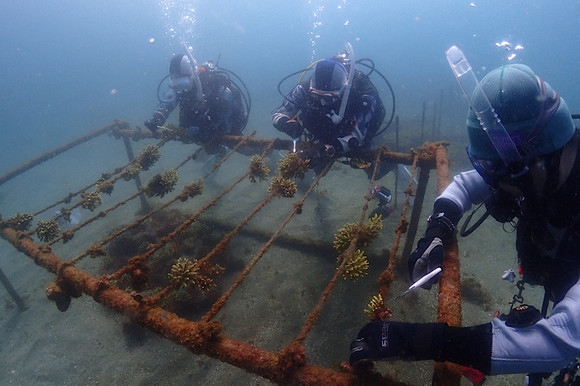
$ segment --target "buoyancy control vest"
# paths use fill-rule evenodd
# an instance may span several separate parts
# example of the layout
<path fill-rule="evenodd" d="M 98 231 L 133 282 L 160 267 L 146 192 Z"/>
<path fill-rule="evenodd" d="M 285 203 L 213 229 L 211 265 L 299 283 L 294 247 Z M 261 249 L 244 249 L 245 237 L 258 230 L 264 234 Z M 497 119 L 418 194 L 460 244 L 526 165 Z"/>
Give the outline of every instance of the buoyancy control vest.
<path fill-rule="evenodd" d="M 348 103 L 346 109 L 345 118 L 336 126 L 329 117 L 331 110 L 335 110 L 339 107 L 328 105 L 302 109 L 300 117 L 303 127 L 313 134 L 316 139 L 329 144 L 336 138 L 350 134 L 356 125 L 354 118 L 354 114 L 361 109 L 365 109 L 363 95 L 370 95 L 375 99 L 376 103 L 375 108 L 364 139 L 360 146 L 364 148 L 368 147 L 372 139 L 377 132 L 385 116 L 385 109 L 377 90 L 370 80 L 368 76 L 358 70 L 355 70 L 355 76 Z M 308 81 L 303 81 L 303 87 L 306 91 L 309 86 Z M 310 106 L 311 102 L 309 100 L 306 105 Z"/>
<path fill-rule="evenodd" d="M 524 281 L 530 283 L 544 286 L 551 300 L 557 303 L 562 299 L 571 286 L 575 284 L 580 276 L 580 255 L 577 251 L 580 247 L 580 165 L 579 136 L 578 131 L 572 140 L 561 150 L 546 158 L 547 177 L 542 194 L 534 200 L 526 200 L 526 197 L 502 196 L 503 204 L 496 206 L 506 213 L 515 213 L 518 219 L 516 247 Z"/>

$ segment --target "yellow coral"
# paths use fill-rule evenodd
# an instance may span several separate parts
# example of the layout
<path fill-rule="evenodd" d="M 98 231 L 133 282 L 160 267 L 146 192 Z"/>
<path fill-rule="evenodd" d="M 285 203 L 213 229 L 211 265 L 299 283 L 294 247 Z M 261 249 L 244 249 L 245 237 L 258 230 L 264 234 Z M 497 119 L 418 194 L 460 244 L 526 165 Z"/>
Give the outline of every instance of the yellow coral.
<path fill-rule="evenodd" d="M 344 251 L 349 246 L 351 241 L 355 234 L 358 236 L 356 247 L 359 248 L 364 248 L 378 236 L 383 227 L 382 216 L 374 215 L 368 222 L 359 227 L 358 224 L 352 223 L 347 223 L 344 227 L 339 229 L 335 235 L 334 247 L 339 253 Z"/>
<path fill-rule="evenodd" d="M 160 158 L 161 154 L 158 146 L 151 145 L 147 145 L 142 149 L 140 153 L 136 159 L 136 163 L 137 163 L 141 166 L 142 170 L 149 170 L 150 167 L 154 165 L 156 161 Z"/>
<path fill-rule="evenodd" d="M 8 226 L 16 230 L 23 231 L 27 231 L 30 227 L 32 223 L 34 217 L 31 213 L 26 213 L 22 214 L 18 213 L 10 218 L 6 222 Z"/>
<path fill-rule="evenodd" d="M 281 177 L 289 179 L 296 177 L 296 178 L 303 179 L 306 173 L 309 169 L 309 159 L 304 160 L 297 155 L 299 153 L 291 152 L 278 162 L 278 167 Z"/>
<path fill-rule="evenodd" d="M 97 192 L 101 192 L 109 195 L 113 192 L 114 188 L 114 184 L 110 181 L 107 180 L 103 178 L 104 179 L 99 180 L 96 186 L 96 190 Z"/>
<path fill-rule="evenodd" d="M 122 178 L 126 181 L 130 181 L 130 180 L 135 178 L 139 174 L 142 169 L 140 164 L 136 164 L 124 171 L 121 175 Z"/>
<path fill-rule="evenodd" d="M 372 216 L 366 224 L 366 227 L 372 239 L 376 238 L 382 229 L 383 227 L 383 219 L 381 215 L 375 214 L 376 215 Z"/>
<path fill-rule="evenodd" d="M 335 236 L 334 247 L 339 253 L 347 249 L 353 237 L 354 233 L 357 228 L 357 224 L 353 223 L 347 223 L 344 227 L 339 229 L 334 235 Z"/>
<path fill-rule="evenodd" d="M 38 221 L 37 227 L 36 229 L 36 233 L 39 239 L 44 242 L 48 242 L 54 239 L 60 233 L 60 229 L 58 225 L 54 219 L 47 221 L 41 221 L 43 220 Z"/>
<path fill-rule="evenodd" d="M 367 306 L 367 308 L 363 311 L 367 314 L 372 317 L 374 316 L 377 311 L 383 308 L 383 299 L 381 295 L 382 294 L 380 294 L 373 296 L 373 297 Z"/>
<path fill-rule="evenodd" d="M 281 177 L 273 177 L 271 181 L 271 185 L 268 189 L 268 191 L 273 193 L 278 196 L 282 197 L 289 198 L 293 197 L 297 191 L 297 185 L 292 181 L 288 179 Z"/>
<path fill-rule="evenodd" d="M 364 276 L 368 273 L 369 265 L 368 259 L 361 250 L 356 250 L 353 255 L 351 259 L 347 262 L 342 273 L 342 275 L 345 280 L 348 279 L 355 280 L 355 281 Z M 337 260 L 340 265 L 342 258 L 340 255 Z"/>
<path fill-rule="evenodd" d="M 158 174 L 152 177 L 147 186 L 145 193 L 148 197 L 159 196 L 157 197 L 162 197 L 171 192 L 174 188 L 179 179 L 176 169 L 169 169 L 162 174 Z"/>
<path fill-rule="evenodd" d="M 185 185 L 182 189 L 182 191 L 179 197 L 182 202 L 185 202 L 188 198 L 192 198 L 203 193 L 203 184 L 202 186 L 203 181 L 199 180 L 198 182 Z"/>
<path fill-rule="evenodd" d="M 88 209 L 92 211 L 102 204 L 102 198 L 100 194 L 96 191 L 95 192 L 85 193 L 81 194 L 82 200 L 82 207 L 86 209 Z M 70 219 L 70 214 L 69 217 Z"/>
<path fill-rule="evenodd" d="M 207 264 L 200 264 L 199 260 L 193 261 L 186 258 L 179 258 L 176 263 L 172 267 L 170 272 L 168 275 L 171 284 L 179 288 L 187 287 L 191 285 L 201 290 L 209 290 L 210 286 L 215 286 L 214 280 L 206 274 L 216 274 L 222 271 L 224 269 L 217 265 L 215 267 L 211 267 Z"/>
<path fill-rule="evenodd" d="M 257 155 L 253 155 L 250 160 L 250 171 L 249 178 L 252 183 L 256 183 L 256 180 L 262 181 L 268 178 L 270 170 L 263 162 L 263 158 Z"/>

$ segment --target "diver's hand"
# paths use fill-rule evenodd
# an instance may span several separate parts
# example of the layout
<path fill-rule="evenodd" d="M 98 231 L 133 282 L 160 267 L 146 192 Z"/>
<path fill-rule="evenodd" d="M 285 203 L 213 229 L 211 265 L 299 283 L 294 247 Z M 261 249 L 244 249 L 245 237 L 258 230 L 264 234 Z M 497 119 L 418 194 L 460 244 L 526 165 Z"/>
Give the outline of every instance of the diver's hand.
<path fill-rule="evenodd" d="M 285 119 L 285 121 L 281 121 L 280 126 L 280 130 L 289 135 L 292 139 L 298 138 L 302 135 L 303 131 L 303 129 L 299 122 L 294 119 L 288 119 L 284 117 L 280 119 Z"/>
<path fill-rule="evenodd" d="M 425 237 L 419 240 L 416 248 L 411 254 L 408 261 L 408 267 L 411 280 L 414 282 L 418 280 L 436 268 L 441 266 L 442 264 L 444 254 L 443 243 L 443 238 L 442 231 L 437 228 L 434 228 L 427 231 Z M 421 287 L 428 289 L 438 281 L 436 277 Z"/>
<path fill-rule="evenodd" d="M 424 238 L 420 239 L 416 248 L 409 257 L 408 262 L 408 268 L 411 279 L 415 282 L 436 268 L 442 266 L 444 251 L 443 244 L 453 238 L 456 230 L 453 222 L 446 217 L 444 213 L 436 213 L 429 217 L 427 229 Z M 437 282 L 437 278 L 434 278 L 429 282 L 421 287 L 428 289 Z"/>
<path fill-rule="evenodd" d="M 149 119 L 148 120 L 144 122 L 144 126 L 148 129 L 153 133 L 155 133 L 158 129 L 158 127 L 164 124 L 165 120 L 162 114 L 157 111 L 153 114 L 153 118 Z"/>
<path fill-rule="evenodd" d="M 327 163 L 336 153 L 336 151 L 334 147 L 330 145 L 317 143 L 309 143 L 309 147 L 305 149 L 298 152 L 298 156 L 302 159 L 309 159 L 309 168 L 314 169 Z"/>
<path fill-rule="evenodd" d="M 153 132 L 154 134 L 158 127 L 157 123 L 155 119 L 148 119 L 148 120 L 144 122 L 144 126 L 152 132 Z"/>
<path fill-rule="evenodd" d="M 367 324 L 358 332 L 357 339 L 351 342 L 349 363 L 354 366 L 377 360 L 419 360 L 430 359 L 441 360 L 442 343 L 446 323 L 430 323 L 420 324 L 380 321 L 376 321 Z"/>

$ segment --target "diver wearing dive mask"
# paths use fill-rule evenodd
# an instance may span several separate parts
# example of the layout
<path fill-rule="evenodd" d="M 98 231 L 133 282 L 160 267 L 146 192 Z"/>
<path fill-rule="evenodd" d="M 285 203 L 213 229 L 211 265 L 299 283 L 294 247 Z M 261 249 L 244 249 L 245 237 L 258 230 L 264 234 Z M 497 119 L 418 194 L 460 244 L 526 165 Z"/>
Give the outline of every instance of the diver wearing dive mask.
<path fill-rule="evenodd" d="M 187 54 L 175 54 L 170 61 L 168 85 L 169 89 L 153 114 L 153 118 L 146 121 L 144 125 L 156 135 L 160 132 L 159 128 L 164 124 L 174 109 L 179 105 L 179 125 L 185 129 L 185 134 L 179 139 L 187 143 L 193 142 L 205 146 L 205 151 L 211 154 L 223 153 L 225 149 L 221 145 L 213 143 L 213 139 L 223 134 L 240 135 L 248 121 L 249 107 L 249 95 L 244 85 L 245 95 L 229 75 L 237 76 L 230 71 L 218 68 L 210 61 L 199 67 L 186 46 Z"/>
<path fill-rule="evenodd" d="M 519 64 L 503 66 L 490 72 L 472 89 L 461 83 L 472 76 L 472 69 L 456 47 L 448 52 L 448 58 L 471 104 L 467 121 L 469 140 L 468 155 L 475 169 L 456 175 L 453 181 L 435 201 L 433 214 L 429 219 L 426 232 L 409 258 L 408 267 L 414 281 L 443 264 L 444 245 L 453 240 L 459 220 L 472 205 L 487 201 L 498 192 L 502 205 L 509 203 L 515 205 L 504 219 L 518 218 L 516 247 L 524 282 L 544 286 L 546 293 L 541 312 L 531 306 L 516 307 L 506 316 L 474 327 L 451 327 L 444 323 L 415 324 L 380 321 L 367 324 L 351 344 L 351 363 L 355 365 L 369 360 L 392 359 L 449 361 L 476 369 L 486 374 L 525 373 L 548 373 L 564 367 L 578 356 L 580 349 L 580 256 L 578 252 L 580 245 L 580 137 L 564 100 L 559 96 L 527 66 Z M 550 299 L 555 305 L 548 317 L 547 310 Z M 484 98 L 490 107 L 480 103 Z"/>
<path fill-rule="evenodd" d="M 346 53 L 332 58 L 319 60 L 309 67 L 310 77 L 299 82 L 285 98 L 281 106 L 272 113 L 272 122 L 276 129 L 287 134 L 293 139 L 297 140 L 304 136 L 314 149 L 303 156 L 310 159 L 310 166 L 317 171 L 331 158 L 346 157 L 354 157 L 357 149 L 370 149 L 374 147 L 373 138 L 377 132 L 385 116 L 385 110 L 377 90 L 368 77 L 356 68 L 352 47 L 348 43 Z M 378 170 L 376 180 L 385 175 L 390 169 L 386 167 Z M 367 167 L 369 173 L 375 168 Z"/>

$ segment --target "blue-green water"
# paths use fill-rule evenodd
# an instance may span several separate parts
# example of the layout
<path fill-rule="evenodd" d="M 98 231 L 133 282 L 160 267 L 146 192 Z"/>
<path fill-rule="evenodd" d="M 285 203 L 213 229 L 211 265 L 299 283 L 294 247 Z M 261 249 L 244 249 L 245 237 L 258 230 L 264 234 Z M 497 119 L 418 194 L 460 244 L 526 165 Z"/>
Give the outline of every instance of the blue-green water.
<path fill-rule="evenodd" d="M 438 138 L 452 140 L 453 170 L 465 168 L 463 125 L 467 106 L 443 54 L 450 45 L 457 45 L 465 52 L 480 78 L 491 69 L 508 62 L 528 64 L 565 98 L 572 112 L 580 112 L 578 83 L 580 1 L 436 1 L 414 0 L 402 2 L 374 0 L 310 1 L 141 1 L 133 0 L 80 2 L 69 0 L 46 2 L 27 0 L 2 4 L 0 76 L 0 115 L 2 123 L 0 147 L 0 175 L 51 148 L 119 118 L 141 126 L 157 105 L 156 87 L 167 72 L 171 55 L 182 52 L 181 42 L 187 42 L 198 61 L 213 60 L 238 74 L 250 89 L 253 105 L 248 128 L 261 137 L 282 136 L 271 127 L 270 113 L 282 101 L 276 86 L 284 76 L 301 69 L 317 59 L 334 55 L 350 41 L 358 58 L 370 58 L 392 84 L 403 131 L 406 127 L 416 138 L 404 140 L 418 146 L 418 128 L 425 103 L 427 130 L 431 129 L 435 109 L 442 108 L 441 130 Z M 183 349 L 150 334 L 133 342 L 122 330 L 122 320 L 88 299 L 74 300 L 72 309 L 61 315 L 44 296 L 44 287 L 53 278 L 2 241 L 0 265 L 32 308 L 20 316 L 1 287 L 0 324 L 4 343 L 0 347 L 0 384 L 162 384 L 235 382 L 237 374 L 231 367 L 193 356 Z M 100 139 L 0 187 L 0 212 L 4 217 L 42 207 L 98 177 L 100 173 L 126 162 L 121 143 Z M 292 315 L 306 315 L 322 289 L 310 284 L 311 276 L 334 270 L 333 258 L 314 264 L 309 256 L 294 256 L 280 249 L 263 269 L 263 281 L 253 280 L 241 295 L 240 310 L 263 293 L 259 283 L 268 283 L 274 289 L 267 310 L 249 307 L 254 313 L 285 310 L 285 304 L 296 303 L 295 277 L 302 277 L 300 296 L 311 302 L 304 309 L 287 311 Z M 329 240 L 338 227 L 357 220 L 366 186 L 365 176 L 346 167 L 332 172 L 320 190 L 325 192 L 312 202 L 320 211 L 305 207 L 304 216 L 291 230 Z M 309 361 L 326 366 L 348 358 L 348 344 L 364 321 L 364 314 L 352 314 L 351 309 L 363 309 L 374 290 L 380 265 L 371 280 L 358 287 L 338 287 L 339 299 L 357 300 L 357 304 L 330 304 L 311 345 Z M 514 263 L 513 236 L 501 233 L 491 221 L 461 246 L 465 277 L 477 277 L 494 298 L 491 308 L 504 307 L 512 291 L 498 276 Z M 292 337 L 304 319 L 281 314 L 285 322 L 262 326 L 263 332 L 255 336 L 254 319 L 235 332 L 240 339 L 277 348 L 287 341 L 271 342 L 266 337 L 276 336 L 276 328 L 288 328 Z M 463 313 L 467 324 L 488 322 L 492 311 L 467 303 Z M 215 215 L 225 219 L 237 210 L 244 216 L 256 202 L 233 199 Z M 394 316 L 408 321 L 430 320 L 420 310 L 402 309 Z M 376 251 L 391 245 L 396 220 L 392 218 Z M 218 175 L 224 185 L 239 170 L 238 163 Z M 274 213 L 283 217 L 290 209 L 276 202 Z M 390 96 L 380 79 L 374 79 L 388 104 Z M 250 197 L 257 188 L 247 185 L 238 197 Z M 172 155 L 185 157 L 189 151 L 176 145 Z M 418 301 L 433 306 L 428 294 L 421 294 Z M 245 384 L 266 383 L 256 378 L 242 378 Z M 239 248 L 249 248 L 248 259 L 257 247 L 250 242 Z M 434 187 L 428 191 L 427 209 L 436 193 Z M 271 229 L 269 218 L 255 225 Z M 299 259 L 303 271 L 293 266 L 291 258 Z M 429 376 L 420 375 L 417 383 L 429 382 Z M 134 216 L 134 206 L 120 215 Z M 430 369 L 419 366 L 417 371 L 427 375 Z M 262 185 L 256 199 L 260 200 L 265 189 Z M 283 85 L 284 91 L 292 87 L 292 81 Z M 386 139 L 393 140 L 392 127 Z M 385 181 L 392 187 L 392 175 Z M 501 42 L 510 42 L 509 51 Z"/>

